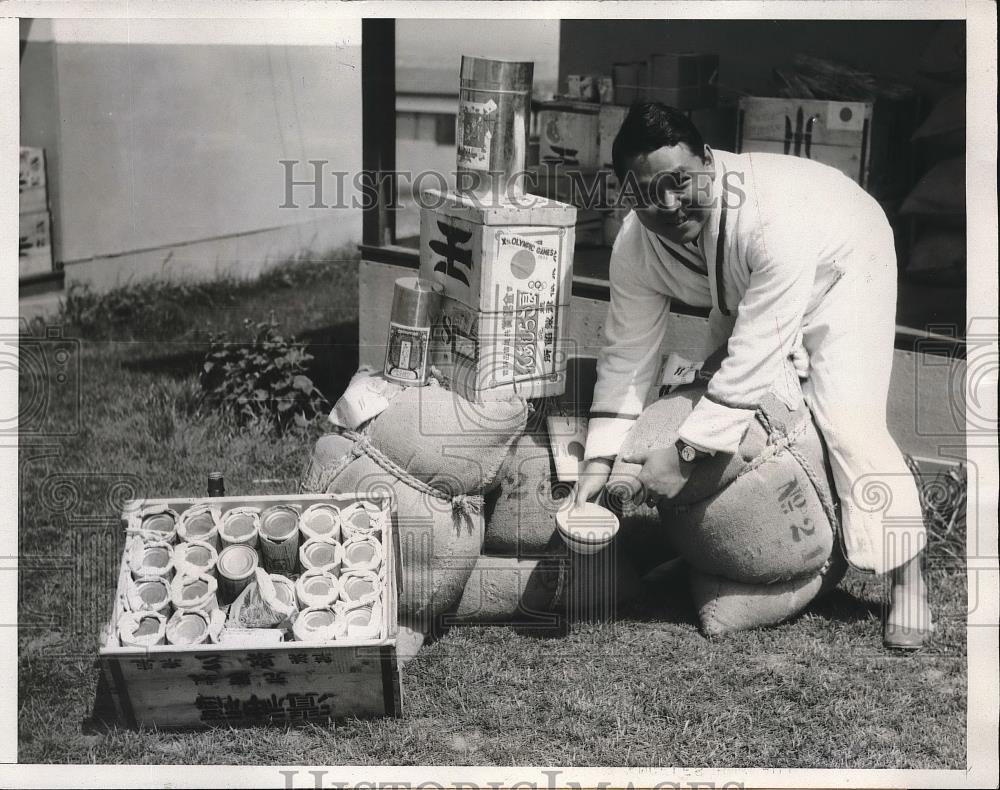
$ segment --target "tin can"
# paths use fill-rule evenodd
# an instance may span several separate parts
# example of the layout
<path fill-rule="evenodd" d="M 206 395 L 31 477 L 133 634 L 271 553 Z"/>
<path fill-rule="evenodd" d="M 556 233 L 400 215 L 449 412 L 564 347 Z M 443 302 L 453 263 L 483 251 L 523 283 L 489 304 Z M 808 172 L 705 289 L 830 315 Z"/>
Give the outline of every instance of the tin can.
<path fill-rule="evenodd" d="M 342 545 L 337 542 L 318 539 L 313 538 L 307 541 L 300 547 L 299 556 L 302 567 L 306 570 L 321 569 L 338 576 L 342 564 L 343 550 Z"/>
<path fill-rule="evenodd" d="M 339 581 L 335 575 L 321 569 L 314 569 L 303 572 L 295 583 L 295 592 L 299 605 L 303 608 L 332 606 L 339 599 L 340 589 Z"/>
<path fill-rule="evenodd" d="M 142 612 L 146 611 L 158 613 L 168 618 L 171 613 L 171 603 L 170 586 L 166 579 L 158 577 L 140 579 L 129 584 L 126 595 L 126 604 L 129 610 L 136 612 Z"/>
<path fill-rule="evenodd" d="M 383 561 L 383 552 L 381 542 L 372 535 L 360 535 L 343 544 L 343 569 L 348 570 L 365 570 L 378 571 Z"/>
<path fill-rule="evenodd" d="M 260 511 L 255 508 L 243 507 L 230 509 L 223 516 L 219 531 L 220 539 L 223 546 L 238 545 L 245 545 L 256 550 L 259 541 Z"/>
<path fill-rule="evenodd" d="M 346 626 L 348 638 L 374 638 L 379 635 L 382 624 L 381 611 L 372 604 L 365 604 L 351 607 L 341 612 Z"/>
<path fill-rule="evenodd" d="M 176 514 L 171 510 L 166 510 L 162 512 L 147 514 L 142 517 L 139 528 L 141 532 L 156 540 L 172 543 L 176 540 L 176 529 L 177 523 Z"/>
<path fill-rule="evenodd" d="M 158 612 L 145 611 L 143 612 L 128 612 L 122 615 L 118 623 L 118 635 L 121 645 L 127 647 L 148 647 L 165 643 L 167 618 Z"/>
<path fill-rule="evenodd" d="M 215 577 L 216 573 L 216 567 L 218 556 L 217 549 L 207 542 L 196 540 L 178 543 L 174 548 L 173 555 L 174 566 L 177 572 L 189 575 L 199 575 L 204 574 Z"/>
<path fill-rule="evenodd" d="M 417 277 L 404 277 L 395 280 L 393 300 L 388 331 L 386 354 L 383 375 L 389 381 L 404 385 L 423 386 L 427 381 L 431 327 L 440 312 L 440 299 L 445 287 L 439 283 Z"/>
<path fill-rule="evenodd" d="M 221 512 L 219 508 L 206 505 L 195 505 L 180 514 L 177 526 L 177 534 L 181 541 L 199 541 L 210 544 L 217 550 L 221 547 L 218 532 L 221 521 Z"/>
<path fill-rule="evenodd" d="M 216 568 L 218 580 L 218 596 L 222 604 L 229 604 L 237 597 L 253 578 L 259 562 L 257 552 L 248 545 L 230 545 L 223 549 L 219 556 Z"/>
<path fill-rule="evenodd" d="M 295 573 L 299 543 L 298 527 L 300 514 L 298 510 L 289 506 L 277 505 L 263 511 L 260 520 L 258 551 L 264 569 L 270 573 L 281 574 Z"/>
<path fill-rule="evenodd" d="M 493 197 L 493 202 L 501 202 L 504 198 L 518 196 L 523 193 L 523 176 L 529 132 L 530 107 L 534 63 L 509 61 L 463 56 L 461 60 L 456 138 L 458 191 Z"/>
<path fill-rule="evenodd" d="M 174 645 L 199 645 L 209 640 L 209 632 L 210 618 L 208 614 L 199 610 L 177 610 L 167 623 L 166 628 L 166 638 L 168 643 Z"/>
<path fill-rule="evenodd" d="M 341 588 L 340 598 L 346 605 L 356 604 L 373 603 L 381 598 L 382 582 L 378 575 L 372 571 L 362 570 L 351 570 L 342 572 L 339 580 Z"/>
<path fill-rule="evenodd" d="M 371 502 L 363 501 L 351 505 L 341 511 L 341 528 L 343 539 L 348 540 L 360 535 L 368 535 L 381 530 L 384 514 L 380 507 Z"/>
<path fill-rule="evenodd" d="M 293 635 L 296 641 L 328 641 L 346 636 L 346 625 L 338 612 L 329 607 L 311 607 L 301 610 L 293 626 Z"/>
<path fill-rule="evenodd" d="M 199 611 L 210 613 L 218 608 L 217 592 L 218 584 L 216 579 L 206 574 L 194 575 L 177 574 L 171 584 L 171 601 L 176 611 Z"/>
<path fill-rule="evenodd" d="M 158 577 L 169 579 L 173 573 L 173 547 L 169 543 L 161 541 L 155 542 L 147 542 L 135 536 L 128 550 L 128 565 L 133 578 L 137 580 L 152 577 Z"/>
<path fill-rule="evenodd" d="M 305 510 L 300 518 L 299 525 L 300 531 L 304 539 L 317 538 L 336 541 L 341 541 L 341 527 L 340 510 L 336 505 L 320 503 L 311 506 Z"/>

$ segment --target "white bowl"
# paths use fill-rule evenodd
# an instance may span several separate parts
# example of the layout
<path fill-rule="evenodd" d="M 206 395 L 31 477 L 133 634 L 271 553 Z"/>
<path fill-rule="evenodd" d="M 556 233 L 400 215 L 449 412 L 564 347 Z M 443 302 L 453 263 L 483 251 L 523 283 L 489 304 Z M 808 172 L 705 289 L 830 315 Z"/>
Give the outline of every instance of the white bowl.
<path fill-rule="evenodd" d="M 594 554 L 606 548 L 614 538 L 619 528 L 619 520 L 611 511 L 595 503 L 588 503 L 578 506 L 571 502 L 557 512 L 555 520 L 559 533 L 568 546 L 574 551 L 580 554 Z"/>

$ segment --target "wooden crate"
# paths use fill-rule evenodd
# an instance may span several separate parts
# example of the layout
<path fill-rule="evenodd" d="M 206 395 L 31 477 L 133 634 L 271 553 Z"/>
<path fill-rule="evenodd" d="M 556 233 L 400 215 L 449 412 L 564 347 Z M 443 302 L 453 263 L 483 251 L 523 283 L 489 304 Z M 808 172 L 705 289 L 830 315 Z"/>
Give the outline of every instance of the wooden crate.
<path fill-rule="evenodd" d="M 716 83 L 719 64 L 719 55 L 712 53 L 663 53 L 651 55 L 649 63 L 649 78 L 648 99 L 659 101 L 676 108 L 686 110 L 713 106 L 717 100 Z"/>
<path fill-rule="evenodd" d="M 286 642 L 253 648 L 219 643 L 194 646 L 159 645 L 147 648 L 122 647 L 117 640 L 116 624 L 124 609 L 121 590 L 129 575 L 124 556 L 120 567 L 119 588 L 101 639 L 98 657 L 121 725 L 177 729 L 248 725 L 320 723 L 348 716 L 369 717 L 401 715 L 400 678 L 396 657 L 397 613 L 400 579 L 399 547 L 391 501 L 357 494 L 329 494 L 325 495 L 279 495 L 201 499 L 161 499 L 127 502 L 123 521 L 133 509 L 147 505 L 167 505 L 180 513 L 192 505 L 207 502 L 224 509 L 245 506 L 262 508 L 285 503 L 305 507 L 325 501 L 343 507 L 365 499 L 380 504 L 387 516 L 382 536 L 385 551 L 384 586 L 382 597 L 383 628 L 376 639 L 346 639 L 324 642 Z"/>
<path fill-rule="evenodd" d="M 539 162 L 562 165 L 575 168 L 595 168 L 599 166 L 599 113 L 600 105 L 586 102 L 557 102 L 541 103 L 538 113 L 539 143 Z"/>
<path fill-rule="evenodd" d="M 563 382 L 558 373 L 565 367 L 556 351 L 563 335 L 562 315 L 570 297 L 577 211 L 573 206 L 533 195 L 525 195 L 523 204 L 482 205 L 476 200 L 449 193 L 425 192 L 421 217 L 420 276 L 443 284 L 445 296 L 441 315 L 432 332 L 430 350 L 431 362 L 459 394 L 470 400 L 479 400 L 485 391 L 503 388 L 518 390 L 528 397 L 541 397 L 560 392 Z"/>
<path fill-rule="evenodd" d="M 613 169 L 612 150 L 614 140 L 628 112 L 628 107 L 607 104 L 601 106 L 599 112 L 599 164 L 601 168 Z"/>
<path fill-rule="evenodd" d="M 916 118 L 916 101 L 845 102 L 817 100 L 753 97 L 740 98 L 737 126 L 738 151 L 743 152 L 771 152 L 806 157 L 839 169 L 876 197 L 885 198 L 901 195 L 909 188 L 912 177 L 912 165 L 909 154 L 910 126 Z"/>

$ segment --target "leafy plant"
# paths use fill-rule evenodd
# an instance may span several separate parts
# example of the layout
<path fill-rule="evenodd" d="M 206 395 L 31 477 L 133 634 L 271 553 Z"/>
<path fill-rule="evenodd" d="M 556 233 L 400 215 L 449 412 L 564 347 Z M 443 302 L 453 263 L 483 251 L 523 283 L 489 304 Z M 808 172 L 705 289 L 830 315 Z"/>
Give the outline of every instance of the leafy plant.
<path fill-rule="evenodd" d="M 272 315 L 268 321 L 256 322 L 246 319 L 243 323 L 250 337 L 247 343 L 229 342 L 224 334 L 210 336 L 210 349 L 203 363 L 200 380 L 207 402 L 218 406 L 234 415 L 242 424 L 268 422 L 283 430 L 291 424 L 304 428 L 329 410 L 329 401 L 306 374 L 308 363 L 314 358 L 292 337 L 286 339 L 278 330 L 279 325 Z"/>

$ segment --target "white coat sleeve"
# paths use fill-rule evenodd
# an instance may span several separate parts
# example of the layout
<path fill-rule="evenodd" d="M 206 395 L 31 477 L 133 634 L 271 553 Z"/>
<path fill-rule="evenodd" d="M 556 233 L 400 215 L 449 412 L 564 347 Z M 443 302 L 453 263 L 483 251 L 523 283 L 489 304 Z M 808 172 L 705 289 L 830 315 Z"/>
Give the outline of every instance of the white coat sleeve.
<path fill-rule="evenodd" d="M 719 370 L 710 381 L 706 394 L 681 426 L 679 436 L 689 443 L 721 452 L 735 452 L 756 406 L 764 394 L 773 389 L 783 393 L 786 402 L 793 402 L 795 398 L 782 390 L 798 391 L 798 383 L 786 359 L 799 343 L 803 316 L 809 300 L 816 271 L 817 257 L 801 239 L 795 240 L 791 231 L 778 230 L 773 223 L 760 229 L 748 261 L 750 271 L 748 287 L 737 309 L 737 315 L 728 344 L 728 352 Z"/>
<path fill-rule="evenodd" d="M 627 434 L 642 411 L 647 394 L 658 370 L 661 346 L 667 325 L 670 294 L 664 292 L 664 283 L 649 275 L 647 260 L 638 226 L 632 226 L 632 233 L 621 233 L 612 252 L 610 268 L 610 303 L 604 328 L 605 344 L 597 362 L 597 379 L 590 415 L 585 459 L 616 456 Z"/>

